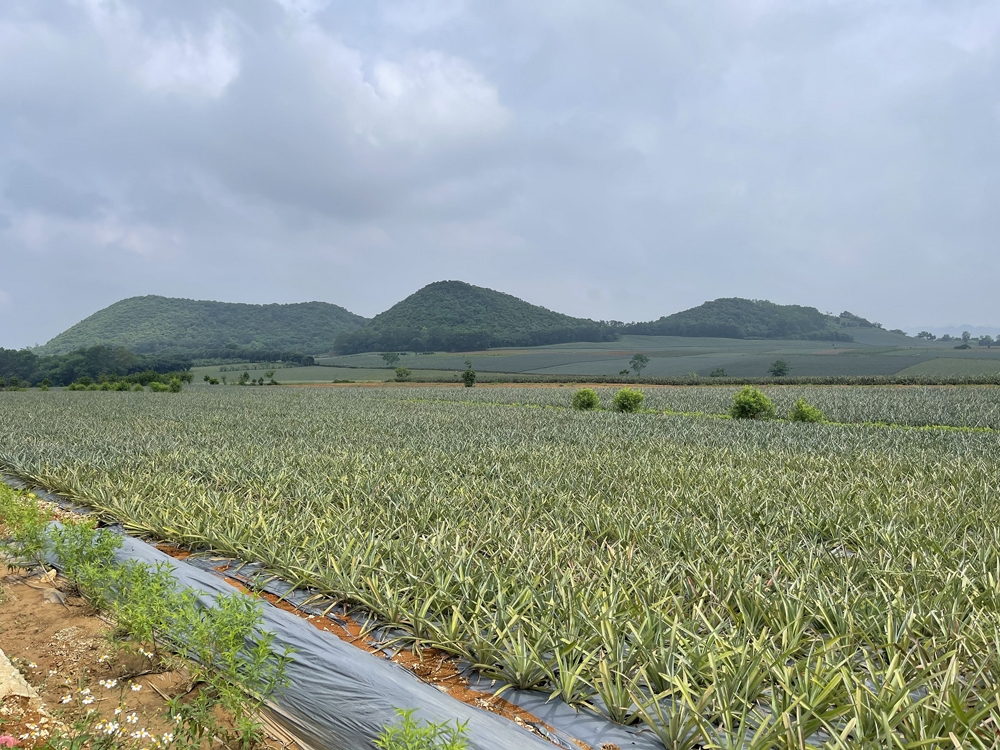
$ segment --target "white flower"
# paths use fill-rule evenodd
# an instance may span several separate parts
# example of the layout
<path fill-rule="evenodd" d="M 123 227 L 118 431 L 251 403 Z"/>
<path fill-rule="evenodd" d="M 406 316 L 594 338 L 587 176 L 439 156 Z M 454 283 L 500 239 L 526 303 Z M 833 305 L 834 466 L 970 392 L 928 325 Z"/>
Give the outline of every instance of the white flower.
<path fill-rule="evenodd" d="M 127 723 L 132 724 L 136 724 L 138 721 L 138 716 L 134 712 L 126 716 Z"/>
<path fill-rule="evenodd" d="M 60 703 L 65 704 L 69 704 L 72 700 L 72 696 L 70 695 L 65 695 L 60 701 Z"/>
<path fill-rule="evenodd" d="M 37 664 L 33 662 L 32 662 L 27 665 L 29 669 L 37 669 Z"/>
<path fill-rule="evenodd" d="M 48 676 L 54 676 L 58 674 L 58 670 L 54 669 L 52 669 L 48 671 Z"/>
<path fill-rule="evenodd" d="M 137 692 L 141 690 L 142 688 L 141 684 L 136 683 L 132 683 L 130 687 L 133 692 Z"/>
<path fill-rule="evenodd" d="M 119 706 L 114 709 L 114 715 L 117 716 L 121 714 L 123 709 Z"/>
<path fill-rule="evenodd" d="M 89 688 L 84 688 L 78 691 L 80 694 L 85 696 L 90 695 L 91 691 Z"/>
<path fill-rule="evenodd" d="M 82 700 L 83 705 L 89 705 L 94 702 L 94 698 L 90 696 L 88 696 Z"/>

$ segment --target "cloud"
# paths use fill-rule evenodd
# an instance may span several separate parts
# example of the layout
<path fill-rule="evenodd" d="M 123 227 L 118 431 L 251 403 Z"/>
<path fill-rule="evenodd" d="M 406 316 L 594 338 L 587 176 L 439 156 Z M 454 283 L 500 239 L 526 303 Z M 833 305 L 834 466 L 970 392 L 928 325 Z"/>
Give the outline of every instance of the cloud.
<path fill-rule="evenodd" d="M 6 290 L 46 286 L 54 302 L 25 322 L 0 315 L 0 347 L 45 340 L 90 312 L 127 295 L 152 293 L 261 302 L 325 299 L 371 316 L 430 280 L 461 277 L 573 314 L 616 319 L 649 319 L 720 296 L 746 296 L 856 311 L 892 327 L 946 320 L 993 321 L 994 280 L 999 276 L 1000 130 L 1000 5 L 990 0 L 966 0 L 934 5 L 895 0 L 709 0 L 697 3 L 556 2 L 253 0 L 138 2 L 132 0 L 10 0 L 0 5 L 0 254 Z"/>
<path fill-rule="evenodd" d="M 208 28 L 198 34 L 185 24 L 158 23 L 153 30 L 144 29 L 144 19 L 138 9 L 120 0 L 81 0 L 91 22 L 103 41 L 116 65 L 140 85 L 154 92 L 199 95 L 211 97 L 219 97 L 240 73 L 240 61 L 232 45 L 231 33 L 222 16 L 215 16 Z"/>

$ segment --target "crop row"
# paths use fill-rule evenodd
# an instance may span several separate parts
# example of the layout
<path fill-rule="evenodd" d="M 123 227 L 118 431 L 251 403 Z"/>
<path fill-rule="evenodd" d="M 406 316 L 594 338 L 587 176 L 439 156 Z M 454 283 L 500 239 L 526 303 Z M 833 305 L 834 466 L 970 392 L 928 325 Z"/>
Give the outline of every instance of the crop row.
<path fill-rule="evenodd" d="M 1000 456 L 994 434 L 876 430 L 863 427 L 725 421 L 535 409 L 408 400 L 391 389 L 223 389 L 179 394 L 0 393 L 0 460 L 7 469 L 115 515 L 134 530 L 260 562 L 294 582 L 361 605 L 425 643 L 461 656 L 514 687 L 542 689 L 623 723 L 646 721 L 670 747 L 731 746 L 754 734 L 753 747 L 799 747 L 809 737 L 830 747 L 901 747 L 955 740 L 969 747 L 992 747 L 1000 714 Z M 570 389 L 550 389 L 568 400 Z"/>

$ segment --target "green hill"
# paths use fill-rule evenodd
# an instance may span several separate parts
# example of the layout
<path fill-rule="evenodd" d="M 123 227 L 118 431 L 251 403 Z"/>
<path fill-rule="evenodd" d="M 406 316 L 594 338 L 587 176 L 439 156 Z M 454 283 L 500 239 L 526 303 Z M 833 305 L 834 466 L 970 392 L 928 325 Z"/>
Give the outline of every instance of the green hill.
<path fill-rule="evenodd" d="M 339 336 L 336 349 L 341 354 L 388 350 L 439 351 L 467 351 L 498 347 L 534 346 L 569 342 L 613 340 L 617 335 L 614 329 L 596 321 L 571 317 L 526 302 L 511 295 L 457 281 L 441 281 L 426 286 L 377 316 L 363 328 Z"/>
<path fill-rule="evenodd" d="M 262 305 L 193 300 L 155 296 L 127 298 L 97 312 L 55 337 L 42 347 L 39 353 L 51 355 L 99 345 L 125 348 L 143 354 L 167 351 L 195 352 L 228 348 L 249 349 L 270 349 L 316 353 L 332 351 L 337 335 L 360 327 L 368 321 L 336 305 L 322 302 Z"/>
<path fill-rule="evenodd" d="M 835 316 L 824 314 L 815 308 L 796 305 L 780 305 L 768 301 L 737 298 L 722 298 L 649 322 L 629 324 L 624 330 L 629 334 L 671 336 L 732 338 L 737 339 L 792 339 L 852 341 L 851 328 L 880 328 L 881 326 L 848 312 Z"/>

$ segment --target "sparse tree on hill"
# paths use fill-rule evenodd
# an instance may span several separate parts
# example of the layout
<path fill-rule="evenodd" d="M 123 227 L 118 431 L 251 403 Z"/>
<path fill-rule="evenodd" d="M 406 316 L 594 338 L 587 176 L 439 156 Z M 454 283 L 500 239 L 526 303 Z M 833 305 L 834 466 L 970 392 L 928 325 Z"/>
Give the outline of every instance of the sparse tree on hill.
<path fill-rule="evenodd" d="M 461 377 L 466 387 L 474 387 L 476 379 L 476 373 L 472 368 L 472 364 L 470 358 L 465 361 L 466 368 Z"/>
<path fill-rule="evenodd" d="M 775 377 L 782 377 L 788 374 L 790 367 L 786 361 L 780 359 L 773 362 L 768 372 Z"/>
<path fill-rule="evenodd" d="M 962 335 L 961 335 L 963 343 L 967 345 L 969 342 L 971 338 L 971 333 L 968 331 L 963 331 Z"/>
<path fill-rule="evenodd" d="M 631 368 L 635 372 L 637 377 L 641 376 L 641 371 L 649 364 L 649 358 L 646 354 L 638 353 L 631 358 L 630 363 Z"/>
<path fill-rule="evenodd" d="M 395 366 L 399 359 L 399 354 L 395 352 L 385 352 L 381 354 L 381 358 L 385 361 L 386 366 L 391 367 Z"/>

